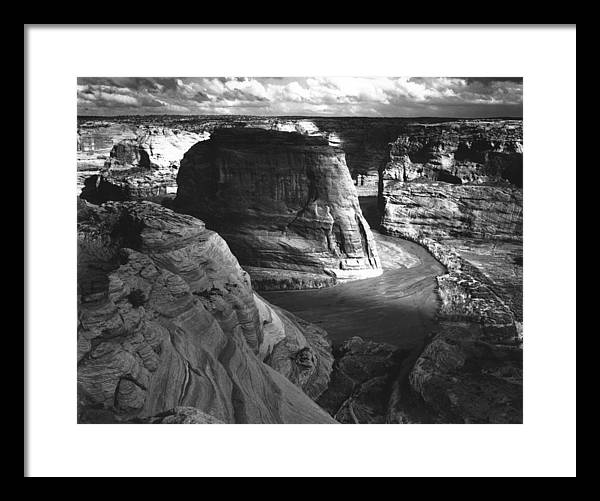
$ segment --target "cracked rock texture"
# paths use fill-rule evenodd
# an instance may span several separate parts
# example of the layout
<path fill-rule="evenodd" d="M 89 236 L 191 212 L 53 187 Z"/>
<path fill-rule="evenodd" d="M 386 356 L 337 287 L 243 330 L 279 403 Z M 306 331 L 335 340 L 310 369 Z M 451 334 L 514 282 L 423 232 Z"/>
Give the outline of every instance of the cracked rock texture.
<path fill-rule="evenodd" d="M 79 422 L 122 422 L 156 416 L 178 407 L 191 407 L 225 423 L 324 423 L 335 422 L 306 395 L 316 398 L 327 386 L 332 359 L 323 331 L 295 319 L 289 314 L 268 304 L 252 290 L 250 280 L 219 235 L 206 229 L 203 222 L 192 217 L 175 213 L 151 202 L 112 202 L 96 207 L 79 200 L 78 211 L 78 362 Z M 187 420 L 180 414 L 175 420 Z"/>
<path fill-rule="evenodd" d="M 282 289 L 327 286 L 337 281 L 379 275 L 382 270 L 371 231 L 362 213 L 354 185 L 345 162 L 344 151 L 329 145 L 326 139 L 293 133 L 244 128 L 216 130 L 209 141 L 196 144 L 183 158 L 177 179 L 178 189 L 174 205 L 176 210 L 194 215 L 204 220 L 209 227 L 218 231 L 250 274 L 257 289 Z"/>

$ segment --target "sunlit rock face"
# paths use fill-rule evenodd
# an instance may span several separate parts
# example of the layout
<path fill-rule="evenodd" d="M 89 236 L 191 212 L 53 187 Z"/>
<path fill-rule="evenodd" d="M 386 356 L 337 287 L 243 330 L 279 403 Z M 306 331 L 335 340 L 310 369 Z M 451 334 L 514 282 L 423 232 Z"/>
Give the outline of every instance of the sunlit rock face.
<path fill-rule="evenodd" d="M 145 119 L 137 117 L 138 122 L 134 120 L 115 123 L 108 121 L 84 121 L 78 129 L 77 143 L 78 155 L 78 190 L 86 200 L 96 203 L 112 200 L 153 200 L 176 193 L 176 176 L 180 161 L 186 151 L 197 142 L 209 139 L 211 132 L 217 128 L 234 128 L 245 127 L 288 132 L 295 132 L 310 136 L 322 135 L 314 123 L 308 120 L 286 120 L 274 118 L 258 118 L 239 120 L 234 118 L 204 119 L 192 121 L 178 121 L 173 118 L 157 119 Z"/>
<path fill-rule="evenodd" d="M 450 144 L 447 152 L 435 153 L 434 142 L 419 146 L 419 142 L 422 138 L 426 127 L 437 129 L 441 143 L 459 127 L 470 126 L 474 129 L 484 123 L 488 131 L 507 131 L 510 126 L 513 130 L 512 135 L 519 139 L 523 122 L 516 120 L 488 120 L 484 121 L 423 118 L 418 119 L 398 118 L 337 117 L 329 118 L 231 116 L 209 117 L 167 117 L 123 117 L 101 120 L 81 119 L 78 131 L 78 171 L 90 170 L 90 174 L 97 174 L 108 157 L 112 146 L 125 139 L 134 139 L 142 130 L 157 129 L 173 129 L 206 136 L 218 128 L 236 128 L 245 127 L 299 133 L 310 136 L 320 136 L 326 138 L 330 145 L 342 148 L 346 156 L 346 162 L 357 189 L 359 196 L 376 196 L 378 191 L 379 169 L 390 161 L 390 144 L 402 136 L 412 138 L 407 146 L 407 154 L 416 173 L 425 163 L 425 170 L 438 169 L 440 163 L 433 157 L 438 155 L 441 162 L 449 162 L 454 156 L 454 163 L 461 163 L 466 179 L 475 164 L 490 163 L 490 172 L 505 169 L 499 165 L 510 156 L 511 133 L 492 138 L 495 146 L 491 148 L 477 141 L 469 142 L 456 148 Z M 429 147 L 431 161 L 422 161 L 418 151 L 426 152 Z M 397 160 L 401 164 L 404 154 L 398 150 Z M 481 159 L 489 151 L 489 162 Z M 81 186 L 85 175 L 79 174 Z M 497 146 L 504 141 L 506 147 Z"/>
<path fill-rule="evenodd" d="M 88 177 L 100 174 L 107 160 L 114 145 L 124 140 L 133 139 L 136 137 L 136 128 L 128 124 L 116 123 L 106 120 L 97 120 L 93 121 L 85 121 L 78 124 L 77 135 L 77 185 L 78 193 L 80 193 L 84 186 L 84 182 Z"/>
<path fill-rule="evenodd" d="M 265 120 L 249 121 L 247 124 L 248 127 L 259 128 L 264 128 L 268 130 L 273 130 L 283 132 L 295 132 L 310 136 L 317 136 L 322 135 L 321 131 L 318 128 L 312 121 L 306 120 L 291 120 L 269 119 L 263 119 Z"/>
<path fill-rule="evenodd" d="M 334 421 L 313 402 L 327 387 L 333 357 L 323 331 L 266 302 L 253 291 L 249 278 L 220 236 L 206 229 L 203 222 L 190 216 L 178 214 L 151 202 L 110 202 L 96 208 L 80 200 L 78 208 L 78 381 L 80 422 L 122 422 L 165 415 L 180 407 L 196 408 L 211 419 L 226 423 L 328 423 Z M 169 419 L 189 421 L 184 415 Z"/>
<path fill-rule="evenodd" d="M 148 199 L 176 193 L 176 176 L 180 161 L 184 154 L 192 145 L 209 137 L 209 133 L 194 133 L 171 128 L 141 127 L 136 130 L 134 137 L 121 140 L 113 145 L 103 166 L 95 173 L 84 180 L 81 197 L 94 203 L 100 203 L 110 200 L 137 200 Z"/>
<path fill-rule="evenodd" d="M 447 272 L 437 278 L 440 306 L 438 326 L 406 378 L 403 398 L 396 399 L 390 408 L 390 420 L 397 422 L 411 421 L 409 408 L 419 402 L 428 421 L 466 423 L 522 423 L 522 309 L 523 257 L 522 129 L 520 121 L 474 121 L 417 127 L 390 144 L 389 159 L 380 171 L 380 188 L 381 228 L 384 233 L 410 239 L 426 247 L 446 268 Z"/>
<path fill-rule="evenodd" d="M 339 280 L 356 279 L 381 274 L 381 267 L 370 228 L 362 214 L 354 185 L 346 165 L 343 150 L 330 146 L 326 138 L 248 128 L 216 130 L 209 141 L 197 144 L 187 152 L 182 161 L 177 180 L 178 190 L 174 206 L 177 210 L 197 216 L 222 235 L 242 264 L 250 273 L 256 286 L 260 288 L 302 288 L 329 285 Z"/>
<path fill-rule="evenodd" d="M 456 185 L 438 182 L 428 183 L 392 182 L 387 184 L 383 194 L 384 211 L 382 217 L 382 225 L 387 233 L 415 240 L 425 237 L 437 240 L 462 239 L 489 239 L 493 241 L 522 241 L 523 209 L 523 195 L 521 189 L 508 186 L 490 186 Z"/>
<path fill-rule="evenodd" d="M 379 196 L 382 219 L 382 228 L 385 232 L 415 240 L 432 239 L 441 243 L 455 239 L 462 240 L 471 239 L 494 242 L 522 242 L 522 130 L 520 121 L 495 121 L 491 122 L 483 121 L 469 121 L 413 126 L 389 146 L 389 161 L 381 166 Z"/>
<path fill-rule="evenodd" d="M 148 128 L 139 131 L 135 140 L 124 141 L 114 146 L 111 152 L 107 167 L 114 169 L 130 166 L 138 166 L 142 168 L 160 169 L 178 167 L 183 154 L 195 143 L 210 138 L 208 133 L 201 134 L 169 128 Z"/>

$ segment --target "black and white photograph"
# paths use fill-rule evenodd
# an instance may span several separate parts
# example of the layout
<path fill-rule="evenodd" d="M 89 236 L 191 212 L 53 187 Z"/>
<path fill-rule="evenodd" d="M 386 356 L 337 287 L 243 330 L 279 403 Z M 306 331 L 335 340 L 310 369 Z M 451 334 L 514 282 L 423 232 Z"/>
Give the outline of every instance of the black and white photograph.
<path fill-rule="evenodd" d="M 50 258 L 55 246 L 68 249 L 63 257 L 69 272 L 43 281 L 54 301 L 51 317 L 64 307 L 66 320 L 44 334 L 59 337 L 61 346 L 46 343 L 45 358 L 62 357 L 46 375 L 62 388 L 61 423 L 75 436 L 113 443 L 114 456 L 150 457 L 127 440 L 158 441 L 160 447 L 219 448 L 249 454 L 239 440 L 269 442 L 269 462 L 298 448 L 306 455 L 352 462 L 352 472 L 327 470 L 309 476 L 412 476 L 374 452 L 357 453 L 357 463 L 339 449 L 310 454 L 311 447 L 326 447 L 327 437 L 360 447 L 414 447 L 424 433 L 440 446 L 452 433 L 461 437 L 437 456 L 442 465 L 460 442 L 481 448 L 488 433 L 517 439 L 535 422 L 534 398 L 548 397 L 549 388 L 530 391 L 542 379 L 533 359 L 556 349 L 568 360 L 575 341 L 575 317 L 561 347 L 536 324 L 536 318 L 558 325 L 576 294 L 558 283 L 556 292 L 568 296 L 558 309 L 541 299 L 559 271 L 556 262 L 543 283 L 535 277 L 549 243 L 571 231 L 551 211 L 574 212 L 574 192 L 564 183 L 562 192 L 543 187 L 547 178 L 557 181 L 552 164 L 536 161 L 536 152 L 565 146 L 536 138 L 536 80 L 523 65 L 468 64 L 419 66 L 390 62 L 385 73 L 368 67 L 318 64 L 257 65 L 255 72 L 223 55 L 218 61 L 175 66 L 155 55 L 155 72 L 124 63 L 117 69 L 100 61 L 119 45 L 118 36 L 102 44 L 99 58 L 65 64 L 65 126 L 49 133 L 61 140 L 37 142 L 35 132 L 26 138 L 31 165 L 49 142 L 72 161 L 45 163 L 43 169 L 61 169 L 44 193 L 66 207 L 66 217 L 52 216 L 54 202 L 29 212 L 65 230 L 37 224 L 25 244 L 42 255 L 44 274 L 65 269 Z M 46 318 L 32 301 L 26 330 L 26 413 L 39 417 L 40 401 L 52 402 L 52 392 L 28 401 L 27 353 L 42 355 L 37 326 Z M 182 37 L 212 37 L 219 29 L 181 28 Z M 564 412 L 574 412 L 575 387 L 570 386 L 561 397 Z M 301 54 L 308 37 L 280 28 Z M 357 466 L 369 457 L 387 466 L 371 474 Z M 456 476 L 491 475 L 484 462 Z M 575 157 L 558 168 L 564 177 L 575 176 Z M 26 80 L 40 81 L 45 69 L 26 68 Z M 210 468 L 222 468 L 220 476 L 239 476 L 215 459 Z M 41 276 L 35 265 L 26 270 L 26 282 Z M 253 30 L 240 30 L 239 39 L 253 42 Z M 41 99 L 31 99 L 25 111 L 34 114 Z M 82 462 L 72 469 L 75 475 L 90 474 Z M 26 201 L 40 205 L 40 199 L 26 189 Z M 103 447 L 85 452 L 101 461 Z M 279 466 L 269 466 L 274 476 L 288 475 Z M 41 181 L 27 169 L 26 184 Z M 389 27 L 381 36 L 402 36 Z M 564 269 L 565 280 L 574 282 L 574 274 Z M 535 191 L 553 200 L 552 209 Z M 206 471 L 174 474 L 205 476 Z M 39 245 L 42 232 L 52 239 Z M 565 437 L 565 452 L 575 444 Z M 524 474 L 515 463 L 512 476 Z M 83 30 L 94 41 L 95 29 Z"/>
<path fill-rule="evenodd" d="M 522 77 L 262 78 L 121 78 L 81 77 L 77 85 L 78 275 L 78 419 L 80 423 L 126 422 L 273 423 L 522 423 L 522 246 L 523 190 Z"/>

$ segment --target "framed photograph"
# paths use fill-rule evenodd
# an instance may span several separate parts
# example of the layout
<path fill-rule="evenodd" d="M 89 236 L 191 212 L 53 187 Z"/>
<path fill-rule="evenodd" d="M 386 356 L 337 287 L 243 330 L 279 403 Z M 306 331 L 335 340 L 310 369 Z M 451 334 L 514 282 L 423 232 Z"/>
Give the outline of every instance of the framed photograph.
<path fill-rule="evenodd" d="M 26 34 L 26 290 L 26 453 L 30 476 L 574 476 L 575 459 L 575 25 L 549 27 L 353 26 L 25 26 Z M 552 429 L 553 453 L 539 449 Z M 62 54 L 59 61 L 45 57 L 50 51 Z"/>

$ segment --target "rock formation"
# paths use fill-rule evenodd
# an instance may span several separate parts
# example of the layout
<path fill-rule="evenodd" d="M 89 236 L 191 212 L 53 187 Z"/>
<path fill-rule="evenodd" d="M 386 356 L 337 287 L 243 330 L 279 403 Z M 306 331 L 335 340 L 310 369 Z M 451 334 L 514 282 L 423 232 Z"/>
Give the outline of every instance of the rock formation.
<path fill-rule="evenodd" d="M 371 119 L 244 117 L 122 117 L 82 122 L 78 130 L 78 178 L 90 202 L 152 198 L 174 190 L 177 163 L 163 162 L 174 149 L 159 143 L 182 132 L 182 137 L 213 138 L 193 145 L 180 164 L 177 197 L 169 206 L 206 221 L 207 227 L 221 233 L 244 268 L 240 268 L 223 241 L 199 221 L 151 204 L 113 203 L 96 208 L 80 203 L 79 422 L 215 423 L 246 422 L 332 422 L 309 397 L 341 423 L 521 423 L 522 419 L 522 120 Z M 424 246 L 446 269 L 436 278 L 439 313 L 429 336 L 415 347 L 378 343 L 337 333 L 334 362 L 323 330 L 252 292 L 246 269 L 256 290 L 319 288 L 348 279 L 379 274 L 381 266 L 371 233 L 358 206 L 357 194 L 380 197 L 371 217 L 390 241 L 399 236 Z M 303 316 L 288 303 L 269 300 Z M 329 329 L 320 319 L 307 315 L 310 320 Z"/>
<path fill-rule="evenodd" d="M 504 186 L 457 185 L 441 182 L 422 183 L 414 182 L 388 181 L 384 183 L 383 196 L 383 214 L 381 224 L 385 233 L 415 240 L 422 238 L 429 238 L 439 241 L 474 239 L 483 241 L 487 240 L 499 242 L 522 241 L 522 190 L 514 187 Z"/>
<path fill-rule="evenodd" d="M 389 143 L 393 141 L 403 132 L 410 121 L 406 119 L 388 118 L 349 117 L 344 119 L 334 118 L 322 118 L 314 119 L 313 122 L 330 142 L 344 150 L 348 167 L 357 189 L 359 196 L 378 196 L 379 171 L 381 164 L 385 162 L 389 151 Z"/>
<path fill-rule="evenodd" d="M 318 397 L 327 386 L 333 360 L 322 331 L 263 301 L 252 289 L 249 278 L 219 235 L 206 229 L 203 222 L 192 217 L 175 213 L 151 202 L 109 202 L 97 208 L 80 200 L 78 208 L 78 381 L 80 422 L 126 422 L 135 419 L 164 419 L 164 413 L 183 414 L 172 409 L 189 406 L 223 423 L 328 423 L 334 421 L 307 396 Z M 171 418 L 176 422 L 189 422 L 182 416 Z"/>
<path fill-rule="evenodd" d="M 113 121 L 97 120 L 84 120 L 78 119 L 77 138 L 77 185 L 78 193 L 80 193 L 84 186 L 84 181 L 91 176 L 99 175 L 107 160 L 114 145 L 123 140 L 136 138 L 135 129 L 127 124 L 120 123 L 120 120 Z"/>
<path fill-rule="evenodd" d="M 180 161 L 186 151 L 197 142 L 208 138 L 208 134 L 200 134 L 168 128 L 144 128 L 136 129 L 135 136 L 124 139 L 114 144 L 102 168 L 85 179 L 81 194 L 81 197 L 94 203 L 100 203 L 110 200 L 135 200 L 150 199 L 176 192 L 176 176 Z"/>
<path fill-rule="evenodd" d="M 174 205 L 176 210 L 197 216 L 221 234 L 252 278 L 257 288 L 301 288 L 328 285 L 338 280 L 362 278 L 381 274 L 381 267 L 369 226 L 362 214 L 354 186 L 346 165 L 343 151 L 330 145 L 326 139 L 298 134 L 244 128 L 216 130 L 209 141 L 198 143 L 187 152 L 182 161 L 177 180 L 178 190 Z"/>
<path fill-rule="evenodd" d="M 410 181 L 421 180 L 440 181 L 456 184 L 500 184 L 510 184 L 518 187 L 522 186 L 522 121 L 484 121 L 478 120 L 434 124 L 412 125 L 406 127 L 406 131 L 391 144 L 389 151 L 389 159 L 382 172 L 381 180 L 384 185 L 391 180 Z"/>
<path fill-rule="evenodd" d="M 348 424 L 362 424 L 385 423 L 387 415 L 392 384 L 402 367 L 402 360 L 406 355 L 405 351 L 388 344 L 365 341 L 359 337 L 353 337 L 334 350 L 335 362 L 330 385 L 327 391 L 320 396 L 318 403 L 341 423 Z"/>
<path fill-rule="evenodd" d="M 149 424 L 224 424 L 223 422 L 193 407 L 177 407 L 151 417 L 145 418 L 138 418 L 131 420 L 132 423 Z"/>
<path fill-rule="evenodd" d="M 390 148 L 388 144 L 404 137 L 405 145 L 397 144 L 397 159 L 416 171 L 425 165 L 425 170 L 438 170 L 440 161 L 460 165 L 466 176 L 475 164 L 488 163 L 490 173 L 502 171 L 510 175 L 511 168 L 518 176 L 519 140 L 522 135 L 522 121 L 494 119 L 486 120 L 450 120 L 427 118 L 420 119 L 347 117 L 341 118 L 289 118 L 245 116 L 196 117 L 167 116 L 163 117 L 117 117 L 110 119 L 80 119 L 78 130 L 78 171 L 82 171 L 80 185 L 85 175 L 98 174 L 113 145 L 124 139 L 132 139 L 150 129 L 173 129 L 193 133 L 205 137 L 218 128 L 258 128 L 277 131 L 297 132 L 310 136 L 321 136 L 331 144 L 344 150 L 348 167 L 359 196 L 377 196 L 380 166 L 389 161 Z M 480 133 L 480 137 L 462 143 L 457 133 L 470 129 Z M 444 152 L 436 152 L 437 143 L 456 142 Z M 484 143 L 491 139 L 496 145 L 491 148 Z M 487 151 L 487 161 L 481 155 Z"/>
<path fill-rule="evenodd" d="M 426 127 L 408 136 L 401 137 L 390 146 L 390 161 L 381 169 L 380 184 L 381 229 L 384 233 L 412 240 L 424 246 L 447 268 L 447 273 L 438 277 L 438 292 L 441 302 L 437 328 L 405 380 L 396 382 L 396 397 L 390 405 L 390 421 L 395 422 L 410 422 L 410 410 L 418 401 L 431 422 L 514 423 L 522 421 L 522 188 L 522 162 L 521 131 L 511 123 L 494 122 L 492 127 L 486 121 L 459 125 L 447 124 L 442 127 Z"/>

